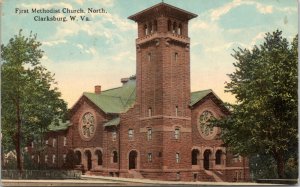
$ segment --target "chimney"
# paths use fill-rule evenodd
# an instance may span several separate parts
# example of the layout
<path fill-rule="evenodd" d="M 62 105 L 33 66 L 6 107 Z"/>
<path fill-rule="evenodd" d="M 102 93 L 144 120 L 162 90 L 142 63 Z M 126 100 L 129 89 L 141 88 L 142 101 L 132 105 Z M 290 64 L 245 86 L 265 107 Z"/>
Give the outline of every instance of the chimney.
<path fill-rule="evenodd" d="M 122 78 L 121 81 L 122 84 L 123 82 L 123 85 L 128 82 L 129 78 Z"/>
<path fill-rule="evenodd" d="M 95 88 L 95 94 L 100 94 L 101 92 L 101 85 L 96 85 Z"/>

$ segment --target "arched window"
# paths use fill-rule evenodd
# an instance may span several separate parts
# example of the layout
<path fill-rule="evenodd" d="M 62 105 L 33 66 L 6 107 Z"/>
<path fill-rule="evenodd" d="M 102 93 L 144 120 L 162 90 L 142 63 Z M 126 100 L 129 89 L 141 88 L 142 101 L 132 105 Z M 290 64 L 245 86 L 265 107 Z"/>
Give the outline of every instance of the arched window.
<path fill-rule="evenodd" d="M 113 151 L 113 163 L 117 163 L 118 161 L 118 155 L 117 151 Z"/>
<path fill-rule="evenodd" d="M 179 24 L 179 26 L 177 32 L 178 35 L 182 35 L 182 24 Z"/>
<path fill-rule="evenodd" d="M 155 33 L 157 30 L 157 20 L 154 20 L 154 26 L 153 29 Z"/>
<path fill-rule="evenodd" d="M 98 165 L 102 165 L 103 164 L 102 153 L 100 150 L 96 150 L 95 155 L 96 153 L 97 159 L 97 161 Z"/>
<path fill-rule="evenodd" d="M 148 35 L 148 28 L 146 23 L 144 26 L 144 34 L 147 35 Z"/>
<path fill-rule="evenodd" d="M 168 20 L 168 30 L 170 33 L 172 26 L 172 24 L 170 20 Z"/>
<path fill-rule="evenodd" d="M 220 165 L 221 163 L 222 151 L 221 150 L 217 150 L 215 156 L 216 158 L 215 163 L 216 165 Z"/>
<path fill-rule="evenodd" d="M 174 21 L 173 26 L 172 33 L 176 33 L 177 25 L 176 21 L 175 23 Z"/>
<path fill-rule="evenodd" d="M 149 33 L 152 34 L 153 32 L 152 22 L 149 22 L 148 26 L 149 24 Z"/>
<path fill-rule="evenodd" d="M 175 111 L 175 116 L 178 116 L 178 106 L 176 106 Z"/>

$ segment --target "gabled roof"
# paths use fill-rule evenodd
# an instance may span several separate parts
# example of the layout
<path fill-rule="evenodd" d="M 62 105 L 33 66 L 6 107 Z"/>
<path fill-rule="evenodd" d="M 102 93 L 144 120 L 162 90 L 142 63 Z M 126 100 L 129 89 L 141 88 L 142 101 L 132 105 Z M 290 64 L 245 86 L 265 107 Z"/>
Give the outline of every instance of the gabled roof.
<path fill-rule="evenodd" d="M 99 94 L 85 92 L 85 93 L 82 94 L 86 97 L 98 107 L 105 113 L 119 113 L 126 112 L 128 108 L 132 106 L 134 104 L 135 100 L 135 80 L 133 79 L 129 79 L 123 86 L 116 88 L 103 91 Z"/>
<path fill-rule="evenodd" d="M 191 94 L 191 99 L 190 106 L 192 106 L 201 100 L 206 96 L 211 93 L 212 93 L 214 92 L 210 89 L 206 90 L 204 90 L 193 92 Z"/>

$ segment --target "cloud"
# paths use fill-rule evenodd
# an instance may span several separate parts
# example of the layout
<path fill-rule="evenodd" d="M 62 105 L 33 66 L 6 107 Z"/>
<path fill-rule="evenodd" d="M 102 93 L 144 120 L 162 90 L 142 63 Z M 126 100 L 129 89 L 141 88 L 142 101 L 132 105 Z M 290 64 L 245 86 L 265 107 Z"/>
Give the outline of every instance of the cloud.
<path fill-rule="evenodd" d="M 211 28 L 209 23 L 202 20 L 198 20 L 194 22 L 193 21 L 190 27 L 192 28 L 190 29 L 202 29 L 200 30 L 204 29 L 208 29 Z"/>
<path fill-rule="evenodd" d="M 62 39 L 60 40 L 47 41 L 43 41 L 42 44 L 42 45 L 47 46 L 53 47 L 51 46 L 62 44 L 67 43 L 67 40 Z"/>
<path fill-rule="evenodd" d="M 273 6 L 269 5 L 268 6 L 260 4 L 261 3 L 256 3 L 256 7 L 259 12 L 263 14 L 269 14 L 273 12 Z"/>
<path fill-rule="evenodd" d="M 212 9 L 210 15 L 212 21 L 216 21 L 220 19 L 220 17 L 226 14 L 235 8 L 244 5 L 255 5 L 257 11 L 263 14 L 268 14 L 273 13 L 273 6 L 271 5 L 267 5 L 260 3 L 256 1 L 246 0 L 235 0 L 231 2 L 226 4 L 225 5 L 215 9 Z"/>
<path fill-rule="evenodd" d="M 59 8 L 67 8 L 71 9 L 73 8 L 71 4 L 61 2 L 59 3 L 45 3 L 37 4 L 39 3 L 27 4 L 23 3 L 19 6 L 26 8 L 33 9 L 31 8 L 42 9 L 47 9 L 56 8 L 54 7 Z"/>
<path fill-rule="evenodd" d="M 83 4 L 84 0 L 76 0 L 75 2 L 81 5 Z"/>
<path fill-rule="evenodd" d="M 92 47 L 89 48 L 84 51 L 85 52 L 88 54 L 95 56 L 97 55 L 97 51 L 96 48 Z"/>
<path fill-rule="evenodd" d="M 85 48 L 82 46 L 84 45 L 79 44 L 76 44 L 77 47 L 81 49 Z"/>
<path fill-rule="evenodd" d="M 225 6 L 220 7 L 216 9 L 213 9 L 211 12 L 211 20 L 215 21 L 219 19 L 221 16 L 226 14 L 232 9 L 236 7 L 241 5 L 242 4 L 241 0 L 234 0 L 234 1 L 224 5 Z"/>
<path fill-rule="evenodd" d="M 99 3 L 103 6 L 107 7 L 111 7 L 114 6 L 114 2 L 116 1 L 112 0 L 104 0 L 98 1 L 100 0 L 94 0 L 95 3 Z"/>
<path fill-rule="evenodd" d="M 276 7 L 276 11 L 277 10 L 281 12 L 289 13 L 293 13 L 298 11 L 297 7 L 286 7 L 282 8 Z"/>

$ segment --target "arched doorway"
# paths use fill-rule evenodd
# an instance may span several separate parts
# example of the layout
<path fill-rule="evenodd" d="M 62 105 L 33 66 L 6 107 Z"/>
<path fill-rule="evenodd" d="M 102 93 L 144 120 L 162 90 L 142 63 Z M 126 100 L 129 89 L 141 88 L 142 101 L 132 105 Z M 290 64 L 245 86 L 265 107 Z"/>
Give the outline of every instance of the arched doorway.
<path fill-rule="evenodd" d="M 92 158 L 91 160 L 92 155 L 90 151 L 88 149 L 85 153 L 86 158 L 87 162 L 87 169 L 88 171 L 91 170 L 92 166 Z"/>
<path fill-rule="evenodd" d="M 197 165 L 198 163 L 199 150 L 195 149 L 193 149 L 192 152 L 192 165 Z"/>
<path fill-rule="evenodd" d="M 81 152 L 79 151 L 75 151 L 75 163 L 76 165 L 80 165 L 81 163 Z"/>
<path fill-rule="evenodd" d="M 97 157 L 97 163 L 98 165 L 102 165 L 103 164 L 102 153 L 100 150 L 96 150 L 95 153 Z"/>
<path fill-rule="evenodd" d="M 210 159 L 211 151 L 209 150 L 205 150 L 204 153 L 204 159 L 203 166 L 204 164 L 204 169 L 209 170 L 210 164 Z"/>
<path fill-rule="evenodd" d="M 222 152 L 221 150 L 217 150 L 215 156 L 216 158 L 215 163 L 216 165 L 220 165 L 221 164 Z"/>
<path fill-rule="evenodd" d="M 137 167 L 137 157 L 138 155 L 136 151 L 131 151 L 129 154 L 129 169 L 136 169 Z"/>

